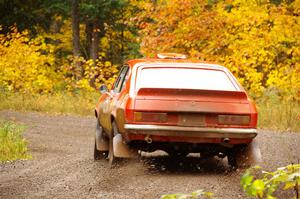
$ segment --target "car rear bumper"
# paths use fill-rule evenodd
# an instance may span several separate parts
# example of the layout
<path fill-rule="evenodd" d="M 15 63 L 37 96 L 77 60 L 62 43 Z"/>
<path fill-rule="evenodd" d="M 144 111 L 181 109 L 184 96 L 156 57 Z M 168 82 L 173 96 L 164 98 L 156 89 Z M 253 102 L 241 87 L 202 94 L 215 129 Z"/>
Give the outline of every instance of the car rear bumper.
<path fill-rule="evenodd" d="M 166 136 L 179 137 L 183 137 L 206 138 L 227 138 L 248 139 L 253 139 L 257 134 L 257 129 L 251 128 L 218 128 L 200 127 L 196 127 L 174 126 L 151 125 L 132 124 L 125 124 L 125 129 L 128 133 L 132 134 L 143 135 Z"/>

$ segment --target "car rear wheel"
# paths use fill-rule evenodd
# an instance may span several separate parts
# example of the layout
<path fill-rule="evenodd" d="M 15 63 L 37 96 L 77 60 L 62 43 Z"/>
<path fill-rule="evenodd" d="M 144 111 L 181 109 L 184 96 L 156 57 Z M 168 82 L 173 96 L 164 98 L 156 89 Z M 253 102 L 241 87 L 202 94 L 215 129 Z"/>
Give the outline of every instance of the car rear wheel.
<path fill-rule="evenodd" d="M 227 158 L 229 166 L 233 169 L 237 169 L 238 167 L 238 165 L 235 151 L 231 151 L 227 154 Z"/>

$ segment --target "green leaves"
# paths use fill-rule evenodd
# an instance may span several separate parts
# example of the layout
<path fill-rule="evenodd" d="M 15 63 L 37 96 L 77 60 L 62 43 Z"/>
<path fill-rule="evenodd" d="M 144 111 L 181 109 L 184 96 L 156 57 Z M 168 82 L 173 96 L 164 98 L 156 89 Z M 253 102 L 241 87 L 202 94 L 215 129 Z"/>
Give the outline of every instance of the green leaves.
<path fill-rule="evenodd" d="M 257 197 L 262 198 L 264 195 L 265 184 L 263 180 L 259 179 L 258 179 L 254 181 L 251 187 L 250 191 L 251 195 L 255 196 L 259 196 Z"/>
<path fill-rule="evenodd" d="M 241 182 L 240 182 L 243 187 L 244 190 L 246 190 L 248 186 L 250 186 L 252 182 L 254 177 L 252 176 L 249 170 L 247 170 L 245 174 L 241 177 Z"/>
<path fill-rule="evenodd" d="M 249 196 L 253 196 L 259 198 L 264 198 L 271 199 L 275 198 L 274 193 L 281 184 L 284 190 L 292 189 L 295 190 L 295 194 L 299 192 L 300 172 L 300 163 L 295 165 L 289 165 L 285 167 L 278 168 L 275 172 L 268 172 L 262 171 L 260 167 L 255 167 L 248 169 L 242 177 L 240 182 L 243 187 L 243 189 Z"/>
<path fill-rule="evenodd" d="M 246 191 L 248 195 L 252 196 L 256 196 L 260 198 L 262 198 L 264 195 L 265 184 L 263 180 L 259 179 L 257 179 L 253 181 L 254 177 L 255 176 L 252 176 L 250 171 L 248 169 L 245 174 L 242 176 L 241 181 L 241 185 L 242 185 L 244 190 Z"/>

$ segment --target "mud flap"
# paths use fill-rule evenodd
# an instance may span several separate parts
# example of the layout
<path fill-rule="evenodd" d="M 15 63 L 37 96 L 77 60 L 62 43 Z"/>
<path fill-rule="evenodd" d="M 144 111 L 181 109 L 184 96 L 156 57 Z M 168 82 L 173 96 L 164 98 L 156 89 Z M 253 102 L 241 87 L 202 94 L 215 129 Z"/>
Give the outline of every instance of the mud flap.
<path fill-rule="evenodd" d="M 114 136 L 113 141 L 113 147 L 114 155 L 115 157 L 128 158 L 133 158 L 138 156 L 138 152 L 137 150 L 133 150 L 129 148 L 127 144 L 123 142 L 123 140 L 121 134 L 118 134 Z"/>
<path fill-rule="evenodd" d="M 237 166 L 242 168 L 244 167 L 248 167 L 258 165 L 262 163 L 262 157 L 260 149 L 256 139 L 254 139 L 249 145 L 241 150 L 236 154 L 236 158 Z"/>
<path fill-rule="evenodd" d="M 103 132 L 102 127 L 101 127 L 98 125 L 96 129 L 96 142 L 97 150 L 100 151 L 108 151 L 109 149 L 109 144 L 108 139 L 105 139 L 102 134 Z"/>

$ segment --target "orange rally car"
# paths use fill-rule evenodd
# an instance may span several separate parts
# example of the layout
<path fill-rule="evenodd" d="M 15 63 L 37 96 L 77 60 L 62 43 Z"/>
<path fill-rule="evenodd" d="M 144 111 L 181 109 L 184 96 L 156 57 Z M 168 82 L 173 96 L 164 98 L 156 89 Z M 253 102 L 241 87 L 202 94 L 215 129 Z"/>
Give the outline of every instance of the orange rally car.
<path fill-rule="evenodd" d="M 95 159 L 105 158 L 109 160 L 109 165 L 112 166 L 117 158 L 127 158 L 136 156 L 138 151 L 152 152 L 156 150 L 162 150 L 174 157 L 183 157 L 191 153 L 200 153 L 200 157 L 214 156 L 227 157 L 229 165 L 236 167 L 251 164 L 260 160 L 260 151 L 255 139 L 257 135 L 257 111 L 254 103 L 248 96 L 246 92 L 229 70 L 223 66 L 185 59 L 185 55 L 172 53 L 159 54 L 155 59 L 137 59 L 128 61 L 121 70 L 111 90 L 104 85 L 100 87 L 101 96 L 95 109 L 95 116 L 97 116 L 94 155 Z"/>

